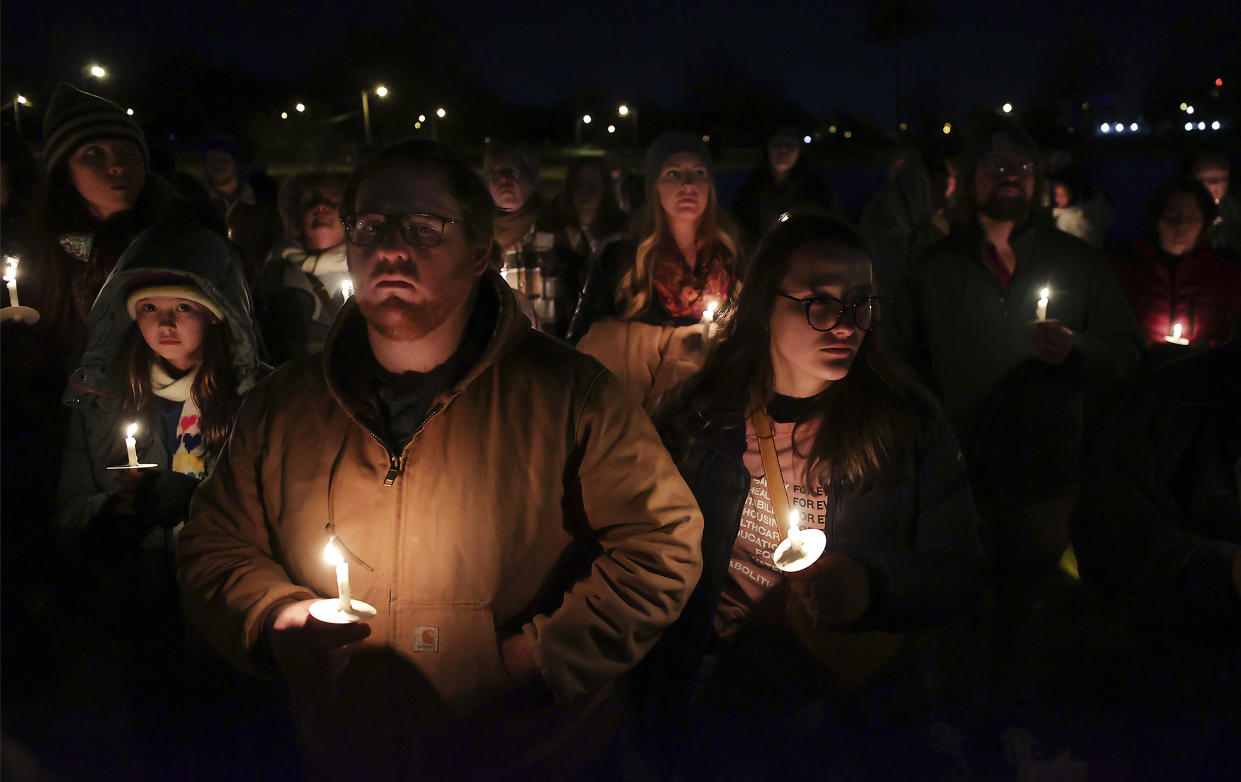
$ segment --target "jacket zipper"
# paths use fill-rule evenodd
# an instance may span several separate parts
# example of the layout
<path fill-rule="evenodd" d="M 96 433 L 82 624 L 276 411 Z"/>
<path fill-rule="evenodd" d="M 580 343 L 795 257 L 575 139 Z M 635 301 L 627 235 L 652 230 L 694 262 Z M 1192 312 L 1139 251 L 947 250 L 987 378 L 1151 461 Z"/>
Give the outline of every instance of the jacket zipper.
<path fill-rule="evenodd" d="M 390 466 L 383 480 L 383 485 L 387 487 L 393 486 L 403 469 L 403 460 L 401 454 L 394 453 L 387 443 L 372 429 L 356 417 L 354 419 L 360 427 L 375 439 L 385 450 L 388 456 Z M 411 443 L 423 429 L 428 421 L 442 409 L 442 405 L 437 403 L 430 410 L 420 423 L 411 436 Z"/>

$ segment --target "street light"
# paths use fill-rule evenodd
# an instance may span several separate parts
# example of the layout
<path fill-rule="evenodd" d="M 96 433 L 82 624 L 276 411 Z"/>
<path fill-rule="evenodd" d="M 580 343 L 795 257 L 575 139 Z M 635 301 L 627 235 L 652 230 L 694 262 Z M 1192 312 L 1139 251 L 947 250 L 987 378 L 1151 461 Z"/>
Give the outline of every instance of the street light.
<path fill-rule="evenodd" d="M 424 114 L 419 114 L 417 120 L 420 124 L 426 122 L 426 115 Z"/>
<path fill-rule="evenodd" d="M 373 141 L 370 118 L 369 99 L 369 91 L 364 90 L 361 94 L 365 139 L 367 146 L 371 145 Z M 389 91 L 385 85 L 380 84 L 375 87 L 374 91 L 379 98 L 385 98 L 389 95 Z"/>
<path fill-rule="evenodd" d="M 17 103 L 24 106 L 29 105 L 28 99 L 24 96 L 19 93 L 16 97 Z"/>
<path fill-rule="evenodd" d="M 624 117 L 629 115 L 629 106 L 623 104 L 618 107 L 618 116 Z"/>
<path fill-rule="evenodd" d="M 134 116 L 134 109 L 130 108 L 126 108 L 126 114 L 131 117 Z"/>
<path fill-rule="evenodd" d="M 93 64 L 88 67 L 88 71 L 91 76 L 101 80 L 107 77 L 107 72 L 105 68 L 97 64 Z"/>
<path fill-rule="evenodd" d="M 1195 108 L 1191 105 L 1187 105 L 1184 110 L 1186 114 L 1191 115 L 1195 113 Z"/>
<path fill-rule="evenodd" d="M 1106 123 L 1102 123 L 1099 128 L 1101 133 L 1106 134 L 1111 133 L 1111 128 L 1110 124 Z"/>
<path fill-rule="evenodd" d="M 614 134 L 616 130 L 616 126 L 611 124 L 607 126 L 607 132 L 610 134 Z"/>
<path fill-rule="evenodd" d="M 282 111 L 280 117 L 283 121 L 288 119 L 288 115 L 287 111 Z"/>
<path fill-rule="evenodd" d="M 1007 101 L 1002 107 L 1003 113 L 1011 113 L 1013 110 L 1013 105 Z"/>
<path fill-rule="evenodd" d="M 1212 122 L 1211 129 L 1217 131 L 1221 129 L 1221 123 L 1217 120 Z"/>
<path fill-rule="evenodd" d="M 443 107 L 439 107 L 436 111 L 436 116 L 441 119 L 446 118 L 446 111 Z"/>
<path fill-rule="evenodd" d="M 945 136 L 952 132 L 952 127 L 951 123 L 945 123 L 942 127 L 942 132 Z"/>
<path fill-rule="evenodd" d="M 295 110 L 299 113 L 304 113 L 306 109 L 305 104 L 300 102 L 295 105 Z"/>

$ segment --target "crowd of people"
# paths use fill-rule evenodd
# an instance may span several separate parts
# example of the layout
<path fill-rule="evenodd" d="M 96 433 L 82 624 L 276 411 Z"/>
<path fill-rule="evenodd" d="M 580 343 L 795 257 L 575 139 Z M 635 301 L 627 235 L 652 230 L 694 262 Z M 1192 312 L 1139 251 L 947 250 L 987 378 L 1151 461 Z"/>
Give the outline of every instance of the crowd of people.
<path fill-rule="evenodd" d="M 1236 778 L 1241 711 L 1241 219 L 1225 149 L 1191 149 L 1179 179 L 1152 184 L 1147 233 L 1130 244 L 1110 234 L 1111 206 L 1070 154 L 1042 149 L 1013 117 L 975 112 L 951 154 L 903 145 L 887 153 L 887 182 L 851 223 L 793 127 L 779 127 L 729 206 L 722 202 L 714 157 L 701 135 L 675 129 L 653 139 L 638 176 L 615 153 L 574 159 L 556 196 L 545 195 L 537 149 L 518 140 L 490 140 L 478 162 L 437 141 L 398 141 L 348 172 L 304 171 L 280 183 L 248 176 L 241 144 L 222 135 L 201 143 L 202 178 L 155 175 L 141 126 L 109 100 L 63 84 L 48 105 L 38 157 L 6 127 L 3 148 L 3 563 L 4 773 L 39 778 L 915 779 Z"/>

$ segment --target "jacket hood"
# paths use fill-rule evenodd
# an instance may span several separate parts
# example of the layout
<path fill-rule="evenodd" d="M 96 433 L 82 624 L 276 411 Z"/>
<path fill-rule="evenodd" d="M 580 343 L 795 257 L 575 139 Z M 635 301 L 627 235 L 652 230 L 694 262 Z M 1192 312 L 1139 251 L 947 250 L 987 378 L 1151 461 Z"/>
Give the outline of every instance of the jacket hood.
<path fill-rule="evenodd" d="M 113 375 L 127 336 L 134 323 L 126 309 L 127 289 L 133 279 L 149 275 L 182 277 L 196 285 L 222 312 L 239 393 L 244 393 L 257 382 L 263 368 L 259 355 L 260 340 L 253 322 L 251 301 L 244 282 L 241 258 L 236 249 L 219 235 L 206 229 L 174 221 L 156 224 L 140 233 L 126 250 L 105 282 L 92 307 L 88 323 L 88 341 L 80 366 L 70 377 L 64 401 L 71 405 L 80 400 L 84 392 L 107 396 L 117 393 L 119 380 Z"/>
<path fill-rule="evenodd" d="M 531 329 L 531 324 L 521 311 L 520 306 L 510 287 L 494 269 L 489 268 L 480 278 L 479 296 L 494 296 L 499 304 L 494 331 L 482 355 L 458 382 L 436 401 L 442 404 L 454 397 L 523 339 Z M 352 342 L 351 335 L 359 331 L 365 334 L 365 325 L 354 296 L 341 309 L 325 343 L 322 358 L 322 366 L 330 391 L 347 413 L 354 418 L 366 417 L 369 410 L 367 401 L 356 398 L 342 378 L 343 371 L 354 371 L 351 364 L 347 370 L 343 365 L 356 359 L 355 351 L 348 349 Z"/>

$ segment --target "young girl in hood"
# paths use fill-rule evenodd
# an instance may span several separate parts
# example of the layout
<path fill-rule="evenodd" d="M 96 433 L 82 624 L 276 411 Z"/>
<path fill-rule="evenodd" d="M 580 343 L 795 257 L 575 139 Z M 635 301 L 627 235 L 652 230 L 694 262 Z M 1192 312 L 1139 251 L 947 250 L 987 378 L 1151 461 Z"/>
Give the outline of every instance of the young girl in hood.
<path fill-rule="evenodd" d="M 79 368 L 72 374 L 63 400 L 72 410 L 60 478 L 59 511 L 53 523 L 62 541 L 67 599 L 66 633 L 76 634 L 92 678 L 81 687 L 104 703 L 128 703 L 110 729 L 137 743 L 144 770 L 153 778 L 179 778 L 211 729 L 207 718 L 233 684 L 208 664 L 187 657 L 174 570 L 175 533 L 187 517 L 191 494 L 210 472 L 228 436 L 239 398 L 259 376 L 255 332 L 239 273 L 241 260 L 235 248 L 217 233 L 178 221 L 158 224 L 140 234 L 118 262 L 91 311 L 88 345 Z M 137 462 L 152 466 L 141 469 L 108 469 L 129 463 L 126 432 L 133 425 Z"/>
<path fill-rule="evenodd" d="M 925 719 L 906 633 L 945 622 L 980 600 L 987 576 L 974 508 L 955 436 L 927 393 L 886 358 L 874 331 L 882 326 L 883 302 L 877 295 L 869 250 L 855 229 L 833 218 L 802 214 L 771 229 L 750 267 L 733 316 L 701 373 L 677 390 L 657 417 L 658 428 L 704 513 L 703 575 L 679 622 L 667 631 L 638 678 L 661 756 L 678 753 L 685 777 L 812 778 L 831 770 L 832 778 L 853 779 L 850 771 L 905 760 L 906 740 Z M 793 570 L 789 537 L 820 553 Z M 891 765 L 875 779 L 899 776 Z"/>

